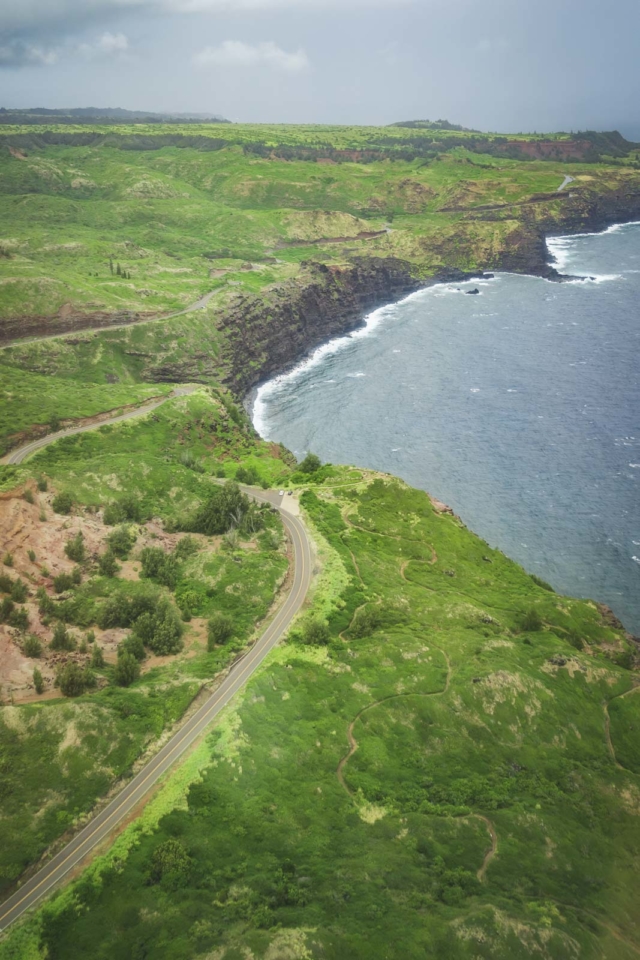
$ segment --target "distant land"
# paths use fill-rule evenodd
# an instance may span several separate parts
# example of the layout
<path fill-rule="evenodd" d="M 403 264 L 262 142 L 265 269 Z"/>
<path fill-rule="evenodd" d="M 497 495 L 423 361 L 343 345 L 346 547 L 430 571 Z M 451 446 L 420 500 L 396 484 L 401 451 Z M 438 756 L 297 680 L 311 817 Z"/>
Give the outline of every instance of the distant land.
<path fill-rule="evenodd" d="M 76 123 L 89 122 L 93 124 L 101 122 L 140 123 L 229 123 L 230 121 L 216 114 L 171 112 L 163 113 L 141 110 L 130 110 L 118 107 L 99 108 L 95 107 L 61 108 L 56 109 L 40 107 L 13 109 L 1 107 L 0 112 L 0 123 L 30 124 L 39 123 L 51 123 L 54 118 L 57 123 L 71 122 Z"/>

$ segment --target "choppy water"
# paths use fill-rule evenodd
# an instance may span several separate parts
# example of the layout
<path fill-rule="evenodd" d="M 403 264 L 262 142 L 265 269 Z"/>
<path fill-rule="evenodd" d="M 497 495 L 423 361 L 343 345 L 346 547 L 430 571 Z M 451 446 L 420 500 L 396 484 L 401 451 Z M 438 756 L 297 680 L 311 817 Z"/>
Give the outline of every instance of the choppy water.
<path fill-rule="evenodd" d="M 560 271 L 596 279 L 556 284 L 539 279 L 499 273 L 493 281 L 432 287 L 373 313 L 362 330 L 324 346 L 294 371 L 261 387 L 254 406 L 254 422 L 261 435 L 282 442 L 300 456 L 311 449 L 324 460 L 368 466 L 396 474 L 449 504 L 473 530 L 563 592 L 608 602 L 630 630 L 640 635 L 640 224 L 630 224 L 599 234 L 548 241 Z M 478 286 L 479 297 L 459 292 Z"/>

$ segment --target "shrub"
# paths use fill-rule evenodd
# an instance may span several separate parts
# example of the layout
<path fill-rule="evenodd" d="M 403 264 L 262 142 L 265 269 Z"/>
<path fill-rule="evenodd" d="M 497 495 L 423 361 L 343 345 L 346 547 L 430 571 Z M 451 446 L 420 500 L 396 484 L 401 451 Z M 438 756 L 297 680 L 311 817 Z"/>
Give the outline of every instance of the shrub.
<path fill-rule="evenodd" d="M 23 499 L 30 504 L 34 504 L 34 498 L 33 493 L 30 488 L 26 488 L 23 493 Z"/>
<path fill-rule="evenodd" d="M 13 555 L 9 552 L 4 553 L 3 561 L 4 565 L 8 567 L 13 567 Z"/>
<path fill-rule="evenodd" d="M 131 685 L 140 675 L 140 665 L 134 656 L 130 653 L 125 652 L 117 661 L 114 673 L 114 679 L 116 684 L 120 686 L 127 687 Z"/>
<path fill-rule="evenodd" d="M 302 629 L 301 636 L 302 642 L 306 644 L 319 646 L 328 644 L 330 640 L 330 634 L 328 626 L 325 622 L 315 619 L 310 619 L 305 622 Z"/>
<path fill-rule="evenodd" d="M 85 691 L 87 678 L 84 670 L 76 662 L 69 662 L 62 667 L 57 673 L 56 678 L 56 684 L 64 696 L 69 697 L 74 697 L 79 696 Z"/>
<path fill-rule="evenodd" d="M 233 526 L 238 527 L 242 524 L 243 519 L 249 508 L 250 502 L 247 496 L 241 492 L 237 484 L 230 481 L 212 491 L 207 500 L 196 513 L 192 527 L 195 532 L 200 532 L 210 536 L 223 534 Z"/>
<path fill-rule="evenodd" d="M 115 555 L 111 549 L 108 549 L 104 554 L 99 557 L 98 564 L 99 571 L 102 576 L 113 577 L 119 572 L 120 568 L 119 564 L 117 563 Z"/>
<path fill-rule="evenodd" d="M 29 620 L 27 612 L 24 608 L 15 608 L 10 614 L 7 621 L 10 626 L 22 631 L 27 629 L 29 625 Z"/>
<path fill-rule="evenodd" d="M 241 466 L 237 469 L 235 478 L 238 483 L 243 483 L 249 485 L 257 485 L 260 481 L 260 477 L 258 472 L 255 467 L 252 466 L 245 468 Z"/>
<path fill-rule="evenodd" d="M 42 645 L 38 637 L 30 633 L 25 639 L 23 645 L 23 651 L 24 655 L 30 658 L 39 658 L 42 653 Z"/>
<path fill-rule="evenodd" d="M 156 609 L 157 599 L 156 593 L 145 593 L 130 597 L 123 593 L 117 593 L 106 602 L 99 614 L 98 623 L 103 630 L 114 627 L 129 627 L 144 613 L 151 613 Z"/>
<path fill-rule="evenodd" d="M 371 606 L 367 606 L 357 611 L 350 629 L 351 634 L 355 638 L 362 638 L 371 635 L 382 623 L 382 612 L 379 607 Z"/>
<path fill-rule="evenodd" d="M 13 581 L 9 575 L 0 573 L 0 591 L 10 594 L 13 588 Z"/>
<path fill-rule="evenodd" d="M 37 487 L 40 492 L 46 492 L 48 489 L 48 483 L 47 478 L 42 475 L 40 475 L 37 480 Z"/>
<path fill-rule="evenodd" d="M 198 552 L 200 548 L 197 540 L 191 536 L 187 535 L 178 542 L 174 550 L 174 556 L 179 560 L 183 560 Z"/>
<path fill-rule="evenodd" d="M 531 608 L 523 614 L 520 619 L 520 626 L 522 631 L 527 632 L 537 632 L 543 629 L 543 621 L 538 611 L 534 608 Z"/>
<path fill-rule="evenodd" d="M 125 526 L 120 526 L 110 534 L 107 540 L 108 546 L 115 556 L 121 559 L 126 559 L 130 550 L 136 541 L 136 534 Z"/>
<path fill-rule="evenodd" d="M 24 603 L 28 596 L 28 592 L 26 584 L 19 578 L 12 583 L 11 592 L 11 599 L 17 603 Z"/>
<path fill-rule="evenodd" d="M 222 644 L 229 640 L 233 634 L 234 630 L 234 624 L 232 618 L 225 614 L 218 612 L 208 621 L 208 649 L 211 651 L 216 644 Z"/>
<path fill-rule="evenodd" d="M 74 503 L 72 496 L 67 492 L 61 492 L 56 495 L 52 501 L 52 507 L 55 512 L 59 514 L 66 515 L 70 514 Z"/>
<path fill-rule="evenodd" d="M 75 567 L 71 574 L 72 585 L 80 585 L 82 581 L 82 571 L 80 567 Z"/>
<path fill-rule="evenodd" d="M 322 465 L 320 458 L 316 455 L 309 452 L 302 462 L 298 466 L 297 470 L 305 474 L 311 474 L 316 472 Z"/>
<path fill-rule="evenodd" d="M 50 650 L 58 650 L 71 651 L 76 648 L 76 642 L 74 636 L 67 631 L 66 627 L 62 622 L 58 622 L 55 627 L 53 636 L 50 645 Z"/>
<path fill-rule="evenodd" d="M 54 577 L 53 584 L 55 592 L 59 594 L 71 589 L 74 584 L 73 578 L 71 574 L 63 572 Z"/>
<path fill-rule="evenodd" d="M 9 597 L 5 597 L 0 604 L 0 622 L 4 623 L 8 622 L 10 617 L 14 611 L 15 606 L 13 601 Z"/>
<path fill-rule="evenodd" d="M 200 459 L 195 456 L 192 451 L 188 450 L 181 453 L 179 460 L 180 464 L 188 469 L 192 470 L 199 473 L 204 473 L 204 467 L 201 462 Z"/>
<path fill-rule="evenodd" d="M 49 425 L 51 432 L 58 432 L 61 427 L 61 422 L 59 417 L 55 414 L 50 417 L 49 421 Z"/>
<path fill-rule="evenodd" d="M 35 552 L 31 549 L 28 550 L 28 555 L 29 559 L 31 562 L 35 562 L 36 558 L 36 556 Z"/>
<path fill-rule="evenodd" d="M 536 585 L 550 592 L 555 593 L 554 588 L 547 582 L 541 578 L 532 573 L 531 578 Z"/>
<path fill-rule="evenodd" d="M 93 669 L 99 669 L 104 667 L 105 665 L 104 655 L 101 647 L 96 644 L 93 648 L 90 664 Z"/>
<path fill-rule="evenodd" d="M 56 605 L 51 597 L 46 592 L 45 587 L 40 587 L 37 592 L 37 597 L 39 601 L 39 613 L 41 617 L 45 617 L 53 615 L 56 609 Z"/>
<path fill-rule="evenodd" d="M 178 563 L 175 555 L 168 554 L 159 547 L 148 547 L 143 549 L 140 555 L 142 567 L 142 575 L 166 586 L 171 589 L 175 589 L 178 575 Z"/>
<path fill-rule="evenodd" d="M 85 551 L 84 538 L 81 530 L 75 536 L 67 541 L 64 548 L 67 557 L 76 563 L 82 562 L 85 558 Z"/>
<path fill-rule="evenodd" d="M 93 630 L 89 630 L 86 635 L 86 640 L 88 644 L 90 644 L 94 643 L 95 639 L 95 633 Z"/>
<path fill-rule="evenodd" d="M 36 693 L 39 694 L 43 693 L 44 689 L 44 681 L 41 673 L 38 668 L 34 668 L 33 675 L 33 680 Z"/>

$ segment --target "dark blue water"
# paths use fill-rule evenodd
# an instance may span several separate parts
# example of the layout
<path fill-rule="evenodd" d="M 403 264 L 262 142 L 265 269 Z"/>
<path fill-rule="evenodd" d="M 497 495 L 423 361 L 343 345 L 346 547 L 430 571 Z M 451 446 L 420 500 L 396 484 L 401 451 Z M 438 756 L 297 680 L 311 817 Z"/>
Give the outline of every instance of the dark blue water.
<path fill-rule="evenodd" d="M 640 223 L 599 234 L 549 241 L 561 271 L 596 276 L 596 281 L 555 284 L 539 279 L 503 274 L 488 282 L 464 284 L 462 290 L 479 286 L 480 296 L 467 296 L 453 285 L 430 288 L 371 315 L 366 329 L 328 345 L 291 373 L 260 388 L 253 419 L 261 435 L 282 442 L 300 456 L 311 449 L 324 460 L 362 465 L 393 473 L 448 503 L 473 530 L 564 592 L 609 603 L 630 631 L 640 634 Z"/>

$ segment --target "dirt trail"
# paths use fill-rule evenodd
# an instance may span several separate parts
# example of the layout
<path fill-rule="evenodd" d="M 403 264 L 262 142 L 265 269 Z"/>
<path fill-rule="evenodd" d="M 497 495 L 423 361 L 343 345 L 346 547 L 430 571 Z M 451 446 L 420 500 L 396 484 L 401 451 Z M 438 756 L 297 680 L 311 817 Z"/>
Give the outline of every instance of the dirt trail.
<path fill-rule="evenodd" d="M 640 691 L 640 684 L 619 695 L 603 702 L 603 709 L 605 720 L 605 736 L 609 753 L 617 767 L 623 771 L 632 773 L 635 771 L 631 771 L 618 761 L 617 757 L 610 733 L 610 724 L 609 705 L 613 700 L 620 699 Z"/>

